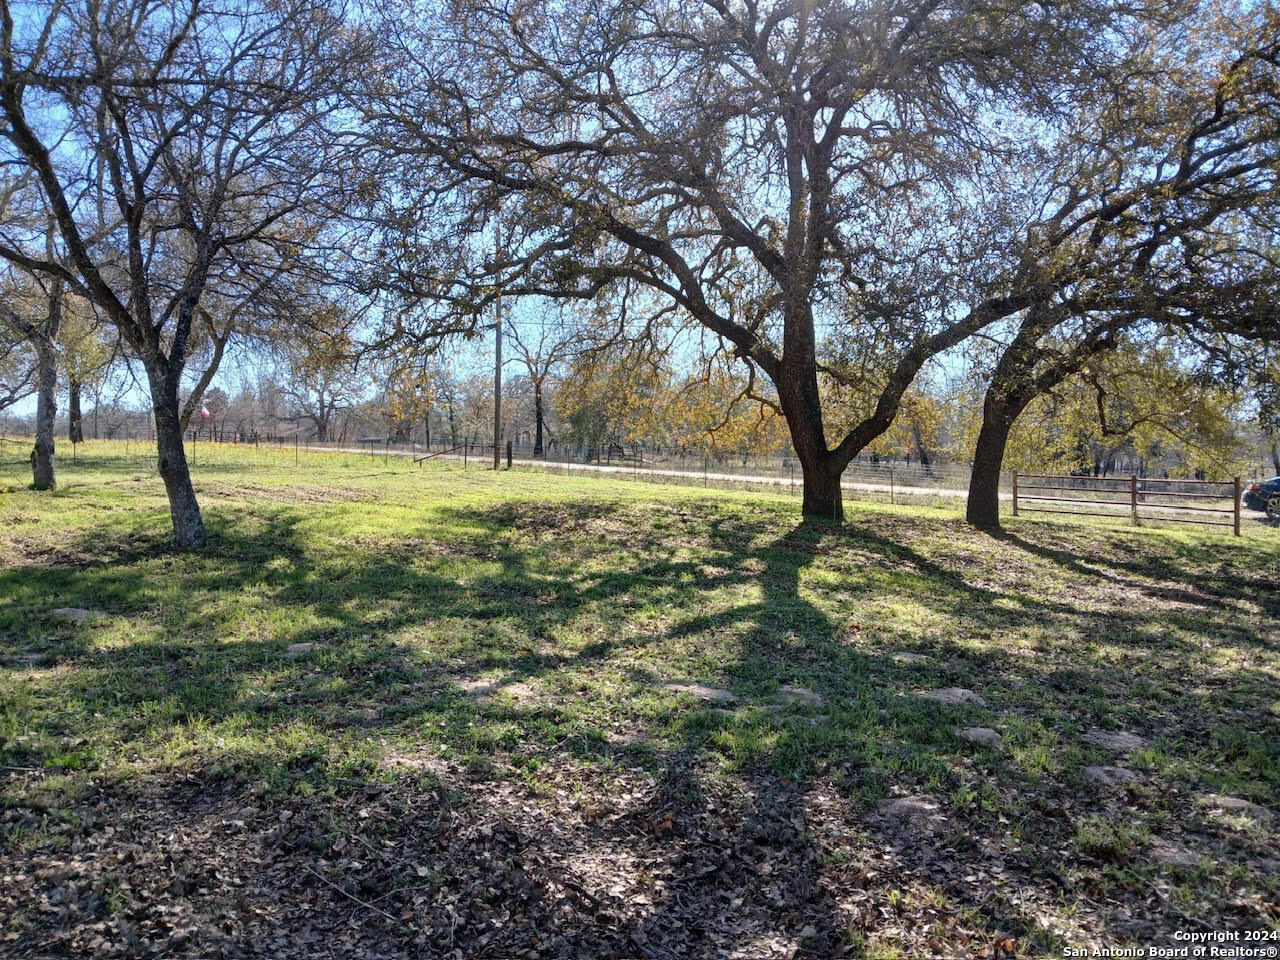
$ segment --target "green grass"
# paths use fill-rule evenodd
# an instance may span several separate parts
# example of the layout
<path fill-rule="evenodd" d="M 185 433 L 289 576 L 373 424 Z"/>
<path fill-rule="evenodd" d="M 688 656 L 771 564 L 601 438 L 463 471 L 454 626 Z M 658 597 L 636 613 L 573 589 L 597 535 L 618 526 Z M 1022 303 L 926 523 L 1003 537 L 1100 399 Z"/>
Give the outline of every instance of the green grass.
<path fill-rule="evenodd" d="M 115 942 L 139 954 L 204 955 L 234 936 L 212 920 L 217 882 L 156 896 L 197 918 L 179 941 L 123 868 L 73 867 L 85 845 L 115 850 L 109 824 L 146 846 L 161 830 L 196 831 L 209 811 L 278 847 L 294 883 L 305 865 L 330 880 L 379 868 L 374 888 L 312 882 L 307 894 L 361 919 L 367 937 L 422 955 L 427 918 L 382 930 L 382 906 L 397 918 L 415 917 L 414 885 L 462 890 L 453 854 L 417 850 L 429 792 L 432 824 L 522 824 L 551 888 L 567 870 L 594 898 L 621 897 L 610 916 L 542 921 L 577 944 L 609 927 L 634 955 L 645 955 L 664 919 L 742 913 L 772 941 L 681 926 L 693 957 L 722 935 L 748 955 L 828 955 L 915 956 L 946 949 L 968 954 L 1008 937 L 1033 954 L 1088 943 L 1155 942 L 1194 921 L 1219 928 L 1276 928 L 1280 780 L 1280 535 L 1261 527 L 1240 541 L 1217 534 L 1020 519 L 999 539 L 969 530 L 951 508 L 852 503 L 844 529 L 799 524 L 794 498 L 524 472 L 496 473 L 367 458 L 205 448 L 195 469 L 211 545 L 199 556 L 170 551 L 163 490 L 134 447 L 93 442 L 63 464 L 59 491 L 0 493 L 0 874 L 21 878 L 4 922 L 15 951 L 55 942 L 66 955 L 92 955 Z M 731 851 L 695 892 L 664 896 L 660 860 L 690 845 Z M 785 881 L 742 880 L 742 845 L 764 821 L 787 833 Z M 882 800 L 922 795 L 939 805 L 934 823 L 914 826 L 879 815 Z M 1093 728 L 1133 731 L 1149 745 L 1119 759 L 1083 736 Z M 1082 773 L 1093 764 L 1121 764 L 1140 775 L 1133 786 L 1102 790 Z M 939 687 L 968 687 L 989 705 L 941 706 L 915 694 Z M 287 886 L 234 859 L 221 868 L 287 902 Z M 729 706 L 667 690 L 666 683 L 699 683 L 733 692 Z M 1210 795 L 1235 797 L 1272 810 L 1271 818 L 1220 812 Z M 102 610 L 107 617 L 77 627 L 47 617 L 58 606 Z M 1161 843 L 1192 852 L 1199 866 L 1167 865 L 1147 853 Z M 643 813 L 659 826 L 609 834 L 601 823 Z M 1003 751 L 959 738 L 968 725 L 996 728 Z M 821 704 L 780 700 L 786 684 L 817 693 Z M 370 847 L 357 861 L 332 850 L 346 836 Z M 214 839 L 184 846 L 186 859 L 219 856 Z M 677 878 L 699 873 L 683 861 L 665 864 Z M 376 797 L 360 819 L 350 797 Z M 539 834 L 540 816 L 567 832 Z"/>

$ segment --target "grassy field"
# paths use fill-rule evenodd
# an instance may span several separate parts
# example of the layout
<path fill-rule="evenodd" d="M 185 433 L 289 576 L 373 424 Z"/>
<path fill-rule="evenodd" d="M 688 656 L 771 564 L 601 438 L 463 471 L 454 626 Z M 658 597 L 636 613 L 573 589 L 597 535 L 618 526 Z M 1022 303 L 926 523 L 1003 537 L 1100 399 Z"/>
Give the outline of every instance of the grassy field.
<path fill-rule="evenodd" d="M 501 474 L 316 454 L 197 455 L 197 485 L 211 539 L 203 556 L 171 552 L 163 489 L 140 459 L 104 442 L 84 446 L 52 496 L 17 487 L 0 494 L 0 956 L 295 957 L 1061 957 L 1064 947 L 1172 943 L 1177 932 L 1280 929 L 1280 531 L 1258 528 L 1241 541 L 1217 534 L 1022 520 L 997 539 L 969 530 L 954 509 L 853 503 L 844 529 L 799 524 L 793 498 L 516 472 Z"/>

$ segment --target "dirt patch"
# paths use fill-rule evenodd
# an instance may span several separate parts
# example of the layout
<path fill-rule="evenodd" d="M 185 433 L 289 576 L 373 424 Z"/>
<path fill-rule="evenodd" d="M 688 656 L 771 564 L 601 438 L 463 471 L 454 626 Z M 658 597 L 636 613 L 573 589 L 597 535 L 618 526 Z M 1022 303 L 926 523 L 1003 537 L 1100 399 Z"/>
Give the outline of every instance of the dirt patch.
<path fill-rule="evenodd" d="M 365 491 L 355 492 L 348 488 L 339 488 L 293 483 L 286 485 L 269 485 L 249 483 L 228 483 L 200 478 L 197 492 L 202 501 L 222 500 L 235 501 L 254 500 L 274 504 L 288 503 L 299 504 L 349 503 L 355 501 L 376 501 L 382 498 L 376 494 Z"/>
<path fill-rule="evenodd" d="M 696 806 L 681 801 L 677 785 L 631 774 L 592 788 L 592 803 L 571 799 L 568 792 L 540 800 L 506 783 L 452 781 L 448 790 L 417 790 L 409 785 L 353 788 L 339 803 L 292 800 L 276 806 L 233 795 L 216 796 L 194 783 L 167 795 L 136 797 L 98 795 L 84 824 L 58 830 L 71 847 L 8 853 L 0 904 L 9 918 L 6 954 L 19 957 L 50 950 L 66 956 L 244 957 L 313 955 L 351 957 L 618 957 L 717 956 L 755 960 L 792 956 L 801 940 L 828 951 L 838 944 L 837 917 L 814 850 L 801 839 L 803 801 L 778 784 L 743 804 L 727 793 L 710 795 Z"/>
<path fill-rule="evenodd" d="M 388 755 L 384 769 L 409 776 L 383 784 L 346 783 L 339 795 L 272 799 L 215 790 L 191 777 L 163 792 L 119 794 L 102 789 L 82 798 L 74 821 L 31 805 L 5 811 L 2 822 L 45 831 L 46 841 L 6 849 L 0 893 L 8 956 L 239 958 L 274 956 L 390 957 L 677 958 L 723 957 L 735 960 L 841 956 L 852 930 L 890 935 L 913 956 L 974 956 L 989 945 L 983 912 L 972 908 L 974 889 L 996 887 L 1029 909 L 1049 909 L 1060 891 L 1056 884 L 977 834 L 955 834 L 939 800 L 905 796 L 868 812 L 842 796 L 839 787 L 819 781 L 806 785 L 769 778 L 706 780 L 676 757 L 657 774 L 622 768 L 606 774 L 559 762 L 540 771 L 541 788 L 533 792 L 507 777 L 470 779 L 460 768 L 431 756 Z M 1094 928 L 1107 922 L 1086 906 L 1078 921 Z M 907 909 L 898 912 L 883 896 L 892 888 Z"/>

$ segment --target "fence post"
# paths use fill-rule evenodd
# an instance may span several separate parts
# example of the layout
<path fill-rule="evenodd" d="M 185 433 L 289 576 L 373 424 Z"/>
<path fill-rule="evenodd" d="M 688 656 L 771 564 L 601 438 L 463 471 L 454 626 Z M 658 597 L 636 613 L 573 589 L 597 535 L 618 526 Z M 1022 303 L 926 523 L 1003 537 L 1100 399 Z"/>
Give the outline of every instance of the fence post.
<path fill-rule="evenodd" d="M 704 476 L 704 488 L 708 487 L 707 486 L 707 474 L 708 468 L 707 457 L 705 453 L 704 456 L 703 470 Z"/>
<path fill-rule="evenodd" d="M 1019 473 L 1015 468 L 1012 472 L 1012 514 L 1015 518 L 1019 516 Z"/>
<path fill-rule="evenodd" d="M 513 457 L 512 450 L 512 440 L 506 440 L 506 466 L 509 471 L 512 467 L 512 461 Z"/>
<path fill-rule="evenodd" d="M 893 464 L 891 462 L 889 470 L 890 482 L 891 505 L 896 504 L 895 483 L 895 473 Z"/>
<path fill-rule="evenodd" d="M 1132 474 L 1130 480 L 1131 506 L 1132 521 L 1134 525 L 1139 525 L 1139 513 L 1138 506 L 1139 502 L 1138 495 L 1139 491 L 1138 484 L 1138 477 Z"/>
<path fill-rule="evenodd" d="M 1241 515 L 1242 483 L 1241 478 L 1238 476 L 1233 479 L 1233 520 L 1234 536 L 1241 537 Z"/>

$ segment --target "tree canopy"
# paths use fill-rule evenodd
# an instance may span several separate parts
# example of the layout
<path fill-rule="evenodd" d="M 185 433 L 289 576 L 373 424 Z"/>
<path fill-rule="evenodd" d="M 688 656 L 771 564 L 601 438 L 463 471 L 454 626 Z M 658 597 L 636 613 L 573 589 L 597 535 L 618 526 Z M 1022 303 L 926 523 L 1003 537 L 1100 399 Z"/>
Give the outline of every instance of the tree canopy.
<path fill-rule="evenodd" d="M 841 518 L 841 473 L 860 452 L 911 448 L 922 460 L 941 444 L 943 417 L 924 385 L 966 353 L 988 379 L 975 446 L 970 519 L 998 524 L 996 485 L 1013 426 L 1024 410 L 1114 353 L 1178 341 L 1177 362 L 1206 369 L 1234 343 L 1265 341 L 1275 330 L 1280 14 L 1270 4 L 1080 0 L 1048 7 L 1000 0 L 813 0 L 624 0 L 527 4 L 490 0 L 349 8 L 323 0 L 166 4 L 146 0 L 0 1 L 0 157 L 6 173 L 0 259 L 85 301 L 144 372 L 177 542 L 198 547 L 205 539 L 181 436 L 234 344 L 264 346 L 295 361 L 288 389 L 320 432 L 350 399 L 353 364 L 376 368 L 389 433 L 403 433 L 452 393 L 431 357 L 445 337 L 477 335 L 499 301 L 568 303 L 565 324 L 539 342 L 512 326 L 541 438 L 552 367 L 575 372 L 555 399 L 570 430 L 637 436 L 656 428 L 630 426 L 659 409 L 715 448 L 777 442 L 781 426 L 803 470 L 805 515 Z M 1259 375 L 1258 423 L 1274 429 L 1273 380 Z M 24 389 L 21 363 L 8 376 L 10 394 Z"/>

